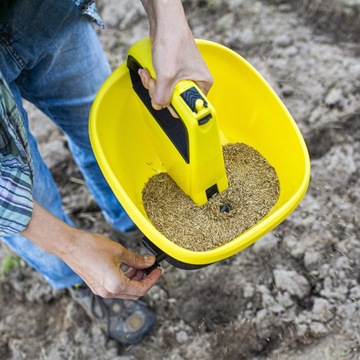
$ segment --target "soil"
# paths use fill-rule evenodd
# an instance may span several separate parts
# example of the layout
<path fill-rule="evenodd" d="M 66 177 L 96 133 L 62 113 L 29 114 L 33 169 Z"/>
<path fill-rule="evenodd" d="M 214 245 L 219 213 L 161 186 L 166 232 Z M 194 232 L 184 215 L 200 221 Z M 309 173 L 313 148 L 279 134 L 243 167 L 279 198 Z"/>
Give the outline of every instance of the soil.
<path fill-rule="evenodd" d="M 183 0 L 194 35 L 221 43 L 233 49 L 249 60 L 267 80 L 289 109 L 303 134 L 311 157 L 312 174 L 308 192 L 299 206 L 284 222 L 253 245 L 232 257 L 207 267 L 193 271 L 183 270 L 164 264 L 165 273 L 144 299 L 157 311 L 158 321 L 155 331 L 139 346 L 123 347 L 105 339 L 100 330 L 70 298 L 66 290 L 53 291 L 39 275 L 1 245 L 0 256 L 2 267 L 0 282 L 0 359 L 110 359 L 114 360 L 181 359 L 255 359 L 360 359 L 360 143 L 360 65 L 359 60 L 360 0 Z M 46 118 L 27 103 L 32 125 L 45 158 L 61 190 L 65 209 L 72 215 L 78 226 L 113 237 L 114 233 L 105 222 L 88 192 L 68 150 L 64 136 Z M 100 8 L 108 29 L 98 32 L 113 69 L 123 62 L 129 46 L 148 32 L 147 21 L 139 2 L 118 0 L 101 1 Z M 127 244 L 132 250 L 146 253 L 141 244 Z"/>

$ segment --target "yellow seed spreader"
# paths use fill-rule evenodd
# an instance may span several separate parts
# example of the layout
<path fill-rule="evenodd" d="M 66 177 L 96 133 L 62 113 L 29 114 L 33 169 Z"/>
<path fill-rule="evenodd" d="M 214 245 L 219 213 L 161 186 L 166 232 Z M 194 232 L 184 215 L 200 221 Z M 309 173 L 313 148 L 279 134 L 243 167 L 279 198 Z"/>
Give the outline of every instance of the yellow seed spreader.
<path fill-rule="evenodd" d="M 110 186 L 126 211 L 144 235 L 144 243 L 160 260 L 164 259 L 175 266 L 187 269 L 202 267 L 224 259 L 244 249 L 282 222 L 296 207 L 306 193 L 310 176 L 310 161 L 304 140 L 294 120 L 282 102 L 265 80 L 246 60 L 233 51 L 219 44 L 204 40 L 196 40 L 197 45 L 214 79 L 214 85 L 206 97 L 192 81 L 181 81 L 175 88 L 171 103 L 178 116 L 173 117 L 168 109 L 153 110 L 148 92 L 142 85 L 138 72 L 138 68 L 147 68 L 155 79 L 151 61 L 151 40 L 145 37 L 131 47 L 126 61 L 110 75 L 99 91 L 92 107 L 89 128 L 91 143 L 99 165 Z M 272 210 L 254 226 L 227 243 L 209 251 L 191 251 L 175 244 L 155 228 L 146 214 L 142 200 L 142 191 L 149 178 L 158 173 L 166 171 L 186 194 L 198 205 L 202 205 L 212 196 L 225 190 L 228 185 L 222 153 L 222 145 L 237 142 L 244 143 L 254 148 L 274 167 L 280 182 L 280 196 Z"/>

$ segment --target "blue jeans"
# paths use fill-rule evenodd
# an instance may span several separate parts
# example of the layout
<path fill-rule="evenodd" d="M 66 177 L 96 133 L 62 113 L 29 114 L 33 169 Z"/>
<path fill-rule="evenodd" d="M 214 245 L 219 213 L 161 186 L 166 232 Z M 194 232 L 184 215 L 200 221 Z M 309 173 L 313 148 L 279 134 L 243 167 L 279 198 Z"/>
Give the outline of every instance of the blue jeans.
<path fill-rule="evenodd" d="M 117 200 L 104 178 L 97 164 L 89 141 L 88 130 L 88 117 L 92 102 L 100 86 L 110 73 L 110 68 L 93 26 L 89 20 L 82 16 L 72 0 L 33 0 L 29 1 L 18 1 L 11 24 L 0 24 L 0 67 L 22 114 L 28 131 L 29 142 L 35 170 L 33 193 L 34 199 L 53 214 L 67 223 L 72 223 L 63 210 L 59 192 L 49 170 L 40 155 L 35 138 L 29 131 L 27 114 L 22 105 L 22 98 L 28 100 L 48 116 L 66 135 L 69 146 L 89 189 L 100 207 L 107 221 L 117 230 L 124 231 L 133 228 L 134 224 Z M 43 251 L 21 235 L 2 237 L 6 244 L 28 263 L 43 275 L 50 285 L 56 288 L 65 288 L 83 281 L 59 258 Z"/>

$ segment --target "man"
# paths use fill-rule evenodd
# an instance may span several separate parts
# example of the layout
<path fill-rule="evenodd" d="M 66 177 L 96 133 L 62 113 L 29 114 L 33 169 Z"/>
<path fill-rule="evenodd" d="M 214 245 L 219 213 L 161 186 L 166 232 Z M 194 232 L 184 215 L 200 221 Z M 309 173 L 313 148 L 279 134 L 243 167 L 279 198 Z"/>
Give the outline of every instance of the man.
<path fill-rule="evenodd" d="M 116 199 L 101 173 L 95 159 L 89 142 L 87 124 L 91 104 L 100 86 L 110 73 L 110 68 L 89 18 L 102 27 L 102 21 L 97 13 L 94 1 L 84 0 L 0 0 L 2 12 L 0 16 L 0 144 L 0 236 L 7 245 L 45 277 L 49 284 L 55 288 L 69 288 L 71 293 L 92 317 L 98 319 L 110 337 L 124 344 L 137 344 L 155 326 L 155 315 L 145 304 L 137 300 L 147 292 L 161 276 L 161 269 L 155 269 L 148 275 L 142 270 L 149 267 L 156 261 L 152 255 L 142 256 L 129 251 L 119 244 L 103 236 L 75 228 L 62 209 L 59 192 L 37 148 L 36 141 L 29 129 L 27 114 L 22 105 L 22 98 L 32 102 L 61 128 L 65 134 L 70 148 L 88 186 L 108 222 L 123 235 L 128 237 L 136 231 L 136 227 Z M 139 72 L 145 87 L 149 89 L 154 109 L 159 109 L 168 106 L 174 86 L 180 79 L 193 79 L 206 94 L 212 85 L 212 78 L 196 47 L 180 0 L 141 0 L 148 15 L 154 68 L 157 75 L 157 80 L 152 79 L 146 69 Z M 119 266 L 123 264 L 129 269 L 124 273 Z"/>

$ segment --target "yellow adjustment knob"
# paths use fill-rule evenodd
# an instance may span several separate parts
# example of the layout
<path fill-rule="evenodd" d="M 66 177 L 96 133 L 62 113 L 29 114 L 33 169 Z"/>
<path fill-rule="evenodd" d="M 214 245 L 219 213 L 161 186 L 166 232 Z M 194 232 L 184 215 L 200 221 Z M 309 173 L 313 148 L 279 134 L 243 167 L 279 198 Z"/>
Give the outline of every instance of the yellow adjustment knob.
<path fill-rule="evenodd" d="M 195 107 L 197 112 L 201 111 L 204 107 L 204 100 L 199 98 L 199 100 L 198 98 L 195 102 Z"/>

